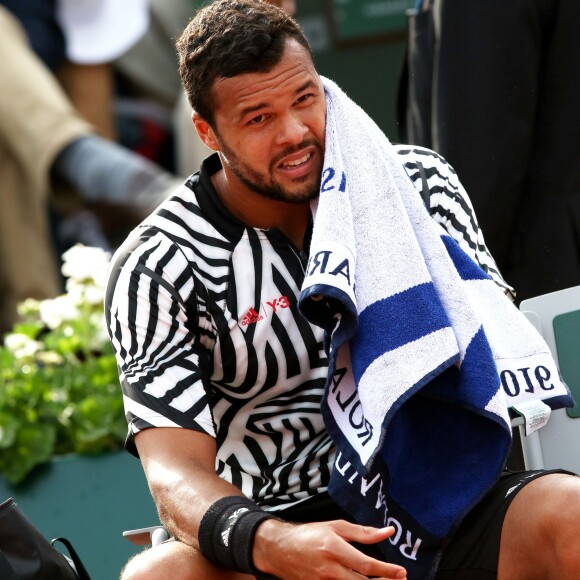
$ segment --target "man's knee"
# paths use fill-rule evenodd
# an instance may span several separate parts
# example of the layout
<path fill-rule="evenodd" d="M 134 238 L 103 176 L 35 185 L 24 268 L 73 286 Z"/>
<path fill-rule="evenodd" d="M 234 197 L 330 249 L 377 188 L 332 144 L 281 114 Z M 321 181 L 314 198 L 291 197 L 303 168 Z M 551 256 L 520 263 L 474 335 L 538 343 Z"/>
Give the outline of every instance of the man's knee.
<path fill-rule="evenodd" d="M 578 578 L 580 567 L 580 477 L 561 476 L 554 480 L 554 484 L 550 489 L 545 502 L 541 508 L 543 512 L 542 520 L 549 543 L 552 547 L 554 563 L 558 571 L 557 577 L 563 580 Z"/>
<path fill-rule="evenodd" d="M 530 526 L 520 532 L 529 536 L 532 541 L 528 543 L 529 552 L 527 556 L 530 562 L 536 561 L 537 570 L 544 570 L 543 578 L 556 578 L 560 580 L 577 580 L 580 567 L 580 477 L 561 474 L 544 476 L 531 484 L 525 506 L 519 506 L 530 511 L 530 516 L 520 523 L 526 523 Z"/>
<path fill-rule="evenodd" d="M 133 557 L 127 563 L 123 569 L 119 580 L 145 580 L 150 577 L 147 576 L 148 566 L 147 568 L 145 553 L 140 553 Z"/>
<path fill-rule="evenodd" d="M 498 579 L 503 580 L 545 580 L 554 578 L 560 580 L 577 580 L 580 566 L 580 478 L 563 474 L 550 474 L 534 480 L 527 485 L 518 493 L 507 512 L 502 532 Z"/>
<path fill-rule="evenodd" d="M 199 551 L 178 541 L 170 541 L 139 553 L 128 562 L 122 572 L 120 580 L 198 580 L 202 579 L 221 580 L 252 580 L 254 577 L 218 568 L 202 556 Z"/>
<path fill-rule="evenodd" d="M 203 576 L 195 576 L 195 558 L 193 554 L 194 550 L 177 542 L 169 542 L 143 551 L 131 558 L 125 566 L 121 574 L 120 580 L 161 580 L 165 579 L 178 580 L 187 580 L 191 578 L 199 578 Z"/>

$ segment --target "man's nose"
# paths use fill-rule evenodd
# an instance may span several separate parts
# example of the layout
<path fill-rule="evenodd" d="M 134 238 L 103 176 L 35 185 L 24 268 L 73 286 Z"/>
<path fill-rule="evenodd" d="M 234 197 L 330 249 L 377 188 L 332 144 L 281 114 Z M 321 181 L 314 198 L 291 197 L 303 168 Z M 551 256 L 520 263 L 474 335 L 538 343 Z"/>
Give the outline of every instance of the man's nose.
<path fill-rule="evenodd" d="M 294 112 L 290 112 L 282 118 L 279 133 L 279 144 L 297 144 L 301 143 L 308 132 L 308 128 L 307 127 L 299 115 Z"/>

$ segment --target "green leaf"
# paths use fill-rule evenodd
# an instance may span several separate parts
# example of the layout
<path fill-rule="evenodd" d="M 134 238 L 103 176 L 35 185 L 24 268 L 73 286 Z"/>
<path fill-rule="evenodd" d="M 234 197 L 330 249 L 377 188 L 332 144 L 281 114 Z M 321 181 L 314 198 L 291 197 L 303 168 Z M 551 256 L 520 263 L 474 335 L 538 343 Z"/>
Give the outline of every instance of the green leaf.
<path fill-rule="evenodd" d="M 0 449 L 6 449 L 13 445 L 16 439 L 19 422 L 15 417 L 5 413 L 0 413 Z"/>
<path fill-rule="evenodd" d="M 20 483 L 30 472 L 36 466 L 49 460 L 52 455 L 56 434 L 55 429 L 51 426 L 34 424 L 21 426 L 17 433 L 15 443 L 7 449 L 3 450 L 0 461 L 0 469 L 8 482 L 12 484 Z"/>
<path fill-rule="evenodd" d="M 25 335 L 32 339 L 35 339 L 39 333 L 44 327 L 43 323 L 38 320 L 33 321 L 28 321 L 16 324 L 13 329 L 13 332 Z"/>
<path fill-rule="evenodd" d="M 11 330 L 41 343 L 42 349 L 23 358 L 16 358 L 15 354 L 0 346 L 0 470 L 9 482 L 20 482 L 34 467 L 55 455 L 78 451 L 89 453 L 122 448 L 127 429 L 116 361 L 110 341 L 100 333 L 104 320 L 103 304 L 82 304 L 78 306 L 79 314 L 76 320 L 63 321 L 55 328 L 47 328 L 39 316 L 45 304 L 29 300 L 19 310 L 25 320 Z"/>

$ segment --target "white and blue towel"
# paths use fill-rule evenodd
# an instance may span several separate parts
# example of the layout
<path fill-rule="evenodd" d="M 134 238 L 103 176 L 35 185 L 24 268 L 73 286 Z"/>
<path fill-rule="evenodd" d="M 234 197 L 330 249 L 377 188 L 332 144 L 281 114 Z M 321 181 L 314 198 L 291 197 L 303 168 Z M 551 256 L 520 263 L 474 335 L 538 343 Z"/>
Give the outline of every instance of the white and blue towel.
<path fill-rule="evenodd" d="M 312 207 L 315 218 L 308 269 L 300 297 L 300 309 L 310 321 L 325 328 L 330 367 L 323 408 L 325 422 L 338 450 L 329 493 L 360 522 L 376 526 L 395 525 L 396 534 L 381 546 L 388 560 L 406 566 L 410 579 L 429 580 L 435 573 L 442 544 L 459 522 L 499 477 L 511 444 L 509 407 L 528 399 L 541 399 L 553 408 L 574 404 L 544 340 L 483 270 L 433 221 L 388 140 L 375 123 L 332 82 L 323 78 L 327 103 L 326 149 L 320 195 Z"/>

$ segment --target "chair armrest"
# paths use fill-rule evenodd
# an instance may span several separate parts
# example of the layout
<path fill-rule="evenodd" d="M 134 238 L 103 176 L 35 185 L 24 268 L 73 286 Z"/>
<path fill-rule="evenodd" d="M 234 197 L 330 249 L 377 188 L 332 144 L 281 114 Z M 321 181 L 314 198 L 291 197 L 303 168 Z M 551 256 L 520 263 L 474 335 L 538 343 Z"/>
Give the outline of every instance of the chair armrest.
<path fill-rule="evenodd" d="M 134 544 L 138 546 L 150 545 L 155 546 L 170 538 L 170 534 L 166 528 L 160 525 L 124 531 L 122 536 L 124 537 Z"/>

